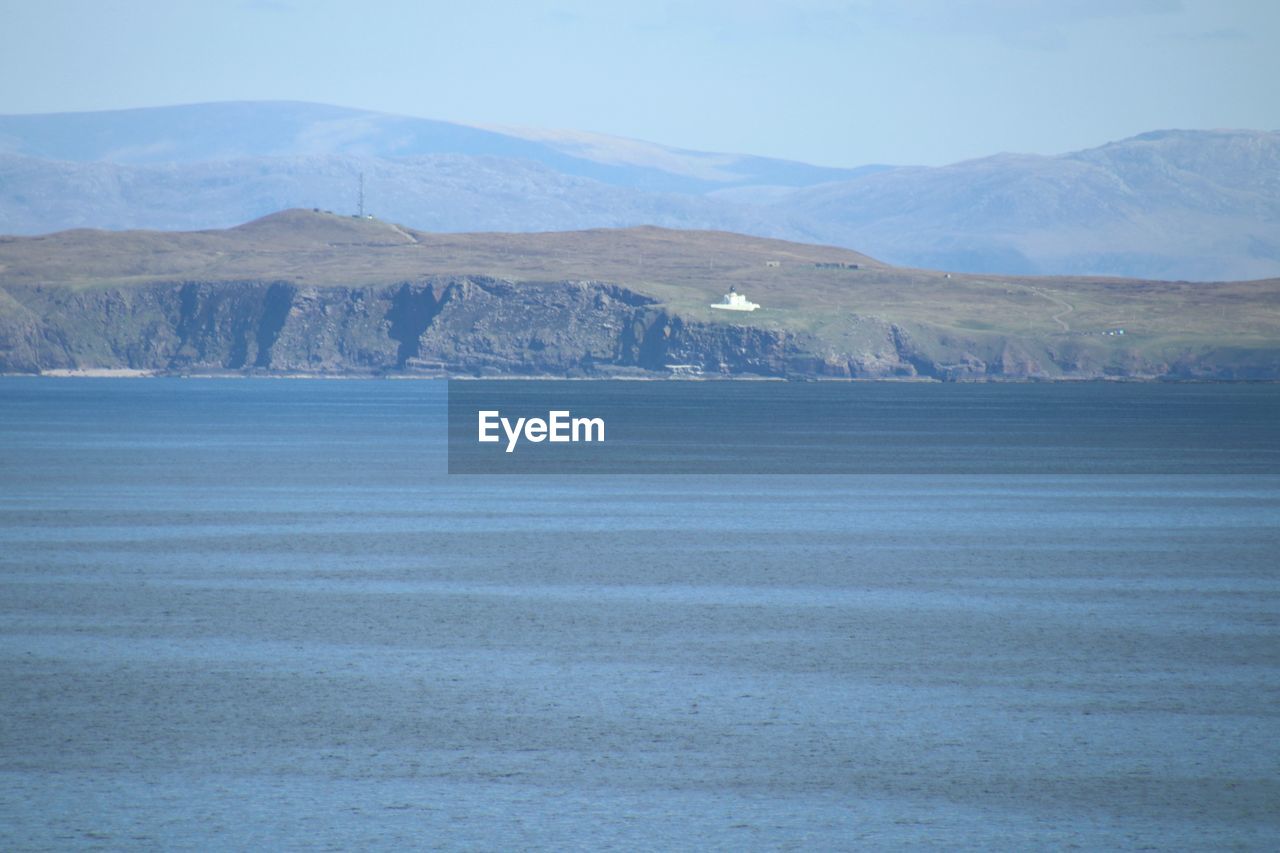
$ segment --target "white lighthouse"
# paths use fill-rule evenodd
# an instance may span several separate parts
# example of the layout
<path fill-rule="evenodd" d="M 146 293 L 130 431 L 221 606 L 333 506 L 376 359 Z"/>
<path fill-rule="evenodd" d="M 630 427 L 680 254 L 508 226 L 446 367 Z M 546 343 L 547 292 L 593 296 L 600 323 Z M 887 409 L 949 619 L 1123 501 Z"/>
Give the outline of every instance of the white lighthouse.
<path fill-rule="evenodd" d="M 736 287 L 731 286 L 729 293 L 724 295 L 722 302 L 711 305 L 710 307 L 723 310 L 751 312 L 759 308 L 759 305 L 750 301 L 742 294 L 736 292 Z"/>

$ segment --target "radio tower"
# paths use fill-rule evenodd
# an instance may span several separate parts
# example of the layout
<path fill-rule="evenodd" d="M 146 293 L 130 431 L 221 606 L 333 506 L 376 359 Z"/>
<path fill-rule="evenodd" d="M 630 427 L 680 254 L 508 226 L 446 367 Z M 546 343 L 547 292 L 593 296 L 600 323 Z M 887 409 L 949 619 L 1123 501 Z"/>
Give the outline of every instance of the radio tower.
<path fill-rule="evenodd" d="M 359 176 L 358 214 L 359 218 L 364 219 L 364 173 L 360 171 Z"/>

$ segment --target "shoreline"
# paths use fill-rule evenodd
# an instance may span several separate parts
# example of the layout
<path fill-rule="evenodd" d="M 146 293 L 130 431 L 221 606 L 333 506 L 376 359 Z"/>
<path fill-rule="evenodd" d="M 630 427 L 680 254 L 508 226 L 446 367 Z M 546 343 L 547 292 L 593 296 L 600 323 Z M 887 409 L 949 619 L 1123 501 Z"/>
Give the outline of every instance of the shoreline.
<path fill-rule="evenodd" d="M 405 375 L 294 373 L 174 373 L 162 371 L 119 368 L 86 368 L 82 369 L 50 369 L 38 373 L 18 372 L 0 372 L 0 378 L 111 379 L 149 379 L 156 378 L 201 380 L 224 379 L 249 380 L 364 381 L 537 381 L 582 382 L 617 381 L 630 382 L 795 382 L 818 383 L 969 384 L 1068 384 L 1093 383 L 1138 384 L 1280 384 L 1280 378 L 1232 379 L 1098 376 L 1037 378 L 1011 377 L 987 377 L 946 380 L 927 376 L 903 377 L 788 377 L 741 375 L 713 376 L 617 376 L 571 377 L 560 375 L 511 375 L 489 376 L 459 375 Z"/>

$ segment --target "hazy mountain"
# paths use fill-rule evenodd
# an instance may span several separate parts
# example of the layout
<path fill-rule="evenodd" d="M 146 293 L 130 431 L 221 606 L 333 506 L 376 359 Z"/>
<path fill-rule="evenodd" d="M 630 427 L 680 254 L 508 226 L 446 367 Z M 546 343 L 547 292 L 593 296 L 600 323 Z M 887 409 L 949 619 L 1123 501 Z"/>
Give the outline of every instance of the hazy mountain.
<path fill-rule="evenodd" d="M 773 201 L 776 209 L 818 224 L 813 236 L 858 248 L 896 263 L 944 269 L 1014 273 L 1128 275 L 1153 278 L 1217 279 L 1266 277 L 1280 274 L 1280 133 L 1244 131 L 1167 131 L 1150 133 L 1090 150 L 1049 157 L 1005 154 L 938 168 L 906 168 L 787 193 Z"/>
<path fill-rule="evenodd" d="M 797 237 L 805 230 L 789 223 L 790 213 L 693 194 L 640 191 L 563 173 L 536 161 L 486 156 L 440 155 L 385 159 L 337 155 L 260 157 L 179 164 L 135 166 L 104 162 L 66 162 L 0 154 L 0 234 L 37 234 L 78 227 L 177 229 L 223 228 L 286 208 L 310 208 L 355 213 L 362 173 L 368 212 L 384 219 L 436 231 L 537 231 L 650 224 L 675 228 L 711 228 L 766 236 Z"/>
<path fill-rule="evenodd" d="M 370 158 L 398 158 L 448 154 L 516 159 L 542 164 L 568 176 L 591 178 L 615 186 L 692 193 L 736 185 L 804 186 L 852 177 L 877 167 L 838 169 L 760 157 L 690 151 L 639 141 L 578 132 L 494 129 L 324 105 L 292 102 L 230 102 L 101 112 L 0 116 L 0 152 L 57 160 L 146 165 L 305 155 L 347 155 Z"/>
<path fill-rule="evenodd" d="M 79 114 L 0 116 L 0 232 L 29 235 L 74 227 L 189 229 L 227 226 L 288 207 L 357 211 L 360 173 L 365 175 L 366 210 L 380 217 L 425 229 L 534 231 L 645 224 L 726 230 L 843 245 L 900 264 L 973 272 L 1120 275 L 1175 279 L 1242 279 L 1280 275 L 1280 133 L 1251 131 L 1162 131 L 1059 156 L 1005 154 L 936 168 L 871 166 L 860 169 L 832 169 L 751 156 L 688 151 L 645 142 L 578 132 L 476 127 L 329 106 L 283 102 L 212 104 Z"/>

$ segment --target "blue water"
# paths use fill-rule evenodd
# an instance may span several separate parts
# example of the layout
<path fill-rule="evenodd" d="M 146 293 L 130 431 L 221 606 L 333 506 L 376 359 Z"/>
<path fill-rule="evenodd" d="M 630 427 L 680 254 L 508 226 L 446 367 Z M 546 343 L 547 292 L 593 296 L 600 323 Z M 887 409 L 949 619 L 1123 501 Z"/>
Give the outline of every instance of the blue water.
<path fill-rule="evenodd" d="M 1280 481 L 1275 474 L 448 477 L 444 385 L 432 382 L 9 379 L 0 379 L 0 843 L 5 848 L 865 849 L 869 847 L 1274 849 L 1280 842 Z M 1153 393 L 1205 435 L 1240 395 L 1280 395 L 1273 386 L 1169 386 Z M 925 412 L 929 386 L 895 385 L 905 412 Z M 936 448 L 946 427 L 916 414 L 910 427 Z"/>

